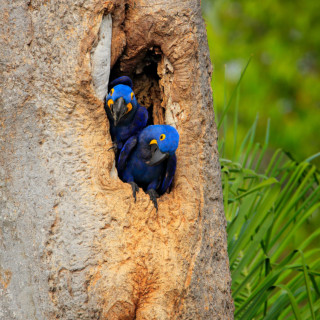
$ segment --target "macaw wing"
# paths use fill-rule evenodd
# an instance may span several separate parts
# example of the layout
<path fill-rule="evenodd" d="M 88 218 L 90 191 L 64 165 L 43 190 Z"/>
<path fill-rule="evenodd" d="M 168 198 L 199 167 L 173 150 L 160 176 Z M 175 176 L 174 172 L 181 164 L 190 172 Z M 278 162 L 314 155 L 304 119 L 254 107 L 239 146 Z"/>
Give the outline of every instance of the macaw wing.
<path fill-rule="evenodd" d="M 159 195 L 160 195 L 164 194 L 171 184 L 176 170 L 176 165 L 177 161 L 176 156 L 175 154 L 168 158 L 167 162 L 165 175 L 164 175 L 162 183 L 159 190 Z"/>
<path fill-rule="evenodd" d="M 138 138 L 135 134 L 135 136 L 130 137 L 126 142 L 120 152 L 120 154 L 118 160 L 117 167 L 119 176 L 122 177 L 122 175 L 126 167 L 126 163 L 132 151 L 136 145 L 138 140 Z"/>
<path fill-rule="evenodd" d="M 148 119 L 148 112 L 146 108 L 141 106 L 139 106 L 137 110 L 134 118 L 128 128 L 128 132 L 130 135 L 139 133 L 140 131 L 146 127 Z"/>
<path fill-rule="evenodd" d="M 109 90 L 110 90 L 115 86 L 121 84 L 129 86 L 133 91 L 133 84 L 131 79 L 127 76 L 122 76 L 120 77 L 119 77 L 110 82 L 109 86 Z"/>

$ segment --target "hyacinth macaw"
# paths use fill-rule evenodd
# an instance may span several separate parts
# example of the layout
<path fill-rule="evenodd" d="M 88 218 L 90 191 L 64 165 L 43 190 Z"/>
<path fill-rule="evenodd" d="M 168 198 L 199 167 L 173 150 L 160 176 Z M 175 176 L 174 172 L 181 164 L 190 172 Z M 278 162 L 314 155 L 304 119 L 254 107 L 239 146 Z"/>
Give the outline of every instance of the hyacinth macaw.
<path fill-rule="evenodd" d="M 137 134 L 146 126 L 148 118 L 148 113 L 146 108 L 139 105 L 134 94 L 132 82 L 130 78 L 126 76 L 118 78 L 111 82 L 109 88 L 111 88 L 107 97 L 106 98 L 105 108 L 110 124 L 110 132 L 115 148 L 120 151 L 127 139 Z"/>
<path fill-rule="evenodd" d="M 136 200 L 136 194 L 139 190 L 139 186 L 143 188 L 153 202 L 156 209 L 158 211 L 157 196 L 164 194 L 171 184 L 176 170 L 176 157 L 175 152 L 178 146 L 179 140 L 179 135 L 177 131 L 174 127 L 167 125 L 152 125 L 143 129 L 139 135 L 129 138 L 122 149 L 119 156 L 117 167 L 120 178 L 131 185 L 134 197 Z"/>

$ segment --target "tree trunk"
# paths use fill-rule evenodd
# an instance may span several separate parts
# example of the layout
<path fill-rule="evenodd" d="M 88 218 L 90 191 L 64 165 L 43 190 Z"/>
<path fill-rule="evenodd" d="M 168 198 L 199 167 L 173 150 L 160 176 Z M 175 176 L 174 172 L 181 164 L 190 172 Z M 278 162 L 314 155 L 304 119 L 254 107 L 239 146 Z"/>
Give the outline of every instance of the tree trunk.
<path fill-rule="evenodd" d="M 63 1 L 13 0 L 0 2 L 1 111 L 0 118 L 1 177 L 0 184 L 1 215 L 0 222 L 0 319 L 233 319 L 233 304 L 230 292 L 230 279 L 217 147 L 217 133 L 215 125 L 210 84 L 211 69 L 205 29 L 199 2 L 192 0 L 161 1 L 149 0 L 108 1 L 90 0 Z M 107 90 L 109 73 L 112 79 L 119 75 L 131 75 L 138 101 L 150 111 L 150 123 L 167 123 L 176 127 L 180 135 L 180 144 L 177 151 L 178 165 L 171 192 L 159 198 L 159 212 L 155 211 L 149 196 L 140 191 L 134 203 L 130 186 L 118 179 L 114 164 L 114 153 L 108 150 L 112 144 L 109 133 L 109 124 L 103 108 L 103 97 Z"/>

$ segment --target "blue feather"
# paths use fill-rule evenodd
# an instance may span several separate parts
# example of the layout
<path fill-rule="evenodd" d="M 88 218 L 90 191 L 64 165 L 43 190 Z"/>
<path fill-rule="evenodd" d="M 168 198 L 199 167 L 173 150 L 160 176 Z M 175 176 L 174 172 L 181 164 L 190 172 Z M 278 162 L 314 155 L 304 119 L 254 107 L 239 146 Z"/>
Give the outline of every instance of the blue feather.
<path fill-rule="evenodd" d="M 162 182 L 161 186 L 158 192 L 160 196 L 161 195 L 164 194 L 171 184 L 175 173 L 177 160 L 176 157 L 176 155 L 174 154 L 168 158 L 166 165 L 166 171 L 164 176 Z"/>
<path fill-rule="evenodd" d="M 166 192 L 170 186 L 176 170 L 176 157 L 175 152 L 178 146 L 179 140 L 179 135 L 175 128 L 168 125 L 152 125 L 143 129 L 137 137 L 130 138 L 124 146 L 120 154 L 117 167 L 120 178 L 124 181 L 130 183 L 134 182 L 140 187 L 142 187 L 145 191 L 154 190 L 160 195 Z M 152 145 L 154 145 L 159 149 L 161 154 L 166 154 L 167 158 L 158 164 L 153 166 L 147 164 L 152 156 Z"/>
<path fill-rule="evenodd" d="M 105 101 L 105 108 L 110 124 L 110 131 L 113 142 L 117 145 L 117 149 L 120 151 L 126 141 L 132 136 L 136 135 L 146 126 L 148 118 L 148 113 L 146 108 L 138 104 L 132 88 L 132 80 L 128 77 L 124 76 L 116 79 L 109 84 L 112 87 Z M 125 108 L 118 120 L 115 124 L 115 113 L 113 108 L 122 98 L 122 109 Z"/>
<path fill-rule="evenodd" d="M 109 86 L 109 90 L 110 90 L 115 86 L 119 84 L 127 85 L 128 86 L 133 90 L 133 84 L 131 79 L 127 76 L 122 76 L 120 77 L 115 79 L 111 82 L 110 82 Z"/>

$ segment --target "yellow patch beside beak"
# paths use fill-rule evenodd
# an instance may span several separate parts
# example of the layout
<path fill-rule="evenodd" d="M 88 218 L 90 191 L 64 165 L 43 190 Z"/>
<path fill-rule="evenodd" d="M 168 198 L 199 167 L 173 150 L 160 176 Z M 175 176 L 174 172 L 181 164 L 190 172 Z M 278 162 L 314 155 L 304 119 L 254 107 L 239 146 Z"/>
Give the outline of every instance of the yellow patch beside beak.
<path fill-rule="evenodd" d="M 132 109 L 132 104 L 130 103 L 127 104 L 127 109 L 126 113 L 130 112 Z"/>
<path fill-rule="evenodd" d="M 112 99 L 110 99 L 107 103 L 110 109 L 112 107 L 110 106 L 114 104 L 112 103 L 114 103 Z"/>
<path fill-rule="evenodd" d="M 156 139 L 152 139 L 154 140 L 151 140 L 150 144 L 149 142 L 150 146 L 152 144 L 157 144 L 157 140 Z"/>

